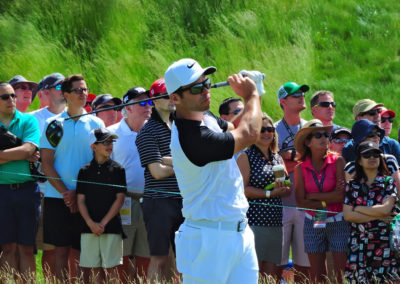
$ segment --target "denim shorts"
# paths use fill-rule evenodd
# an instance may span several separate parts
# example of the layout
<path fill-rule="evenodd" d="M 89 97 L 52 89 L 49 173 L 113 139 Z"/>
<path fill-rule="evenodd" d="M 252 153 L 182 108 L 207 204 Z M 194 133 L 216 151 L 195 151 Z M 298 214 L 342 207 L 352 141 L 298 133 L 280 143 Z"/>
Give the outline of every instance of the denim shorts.
<path fill-rule="evenodd" d="M 322 253 L 327 251 L 336 252 L 347 252 L 347 243 L 350 231 L 349 223 L 344 220 L 331 222 L 327 222 L 325 228 L 318 228 L 316 229 L 313 227 L 314 221 L 306 217 L 305 216 L 304 231 L 304 238 L 305 250 L 307 254 Z"/>
<path fill-rule="evenodd" d="M 16 243 L 20 245 L 34 246 L 39 222 L 39 210 L 41 199 L 39 187 L 36 183 L 33 182 L 23 187 L 16 189 L 12 189 L 7 185 L 0 185 L 0 244 L 12 243 Z"/>

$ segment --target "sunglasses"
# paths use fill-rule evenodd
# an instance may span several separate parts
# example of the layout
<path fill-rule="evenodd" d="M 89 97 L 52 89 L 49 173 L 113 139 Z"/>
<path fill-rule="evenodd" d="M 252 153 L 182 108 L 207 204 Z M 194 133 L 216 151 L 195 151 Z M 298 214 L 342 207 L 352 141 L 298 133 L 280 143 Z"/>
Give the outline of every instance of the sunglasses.
<path fill-rule="evenodd" d="M 107 146 L 111 145 L 117 141 L 113 139 L 114 140 L 107 140 L 102 142 L 98 142 L 95 144 L 101 144 L 105 146 Z"/>
<path fill-rule="evenodd" d="M 17 98 L 16 97 L 16 95 L 14 94 L 2 94 L 4 95 L 0 95 L 0 98 L 5 101 L 9 99 L 11 97 L 13 99 Z"/>
<path fill-rule="evenodd" d="M 61 90 L 61 84 L 59 84 L 54 87 L 54 88 L 59 91 Z"/>
<path fill-rule="evenodd" d="M 368 159 L 372 157 L 374 158 L 378 158 L 380 157 L 380 153 L 376 151 L 368 151 L 370 152 L 362 153 L 361 155 L 363 158 Z"/>
<path fill-rule="evenodd" d="M 391 123 L 393 123 L 394 119 L 393 117 L 381 117 L 381 123 L 386 123 L 384 122 L 389 121 Z"/>
<path fill-rule="evenodd" d="M 383 111 L 382 110 L 381 108 L 376 108 L 378 109 L 369 110 L 371 111 L 361 113 L 361 116 L 367 115 L 374 116 L 377 114 L 379 114 Z"/>
<path fill-rule="evenodd" d="M 29 86 L 23 85 L 18 85 L 13 87 L 15 91 L 16 90 L 18 89 L 25 90 L 31 90 L 33 89 Z"/>
<path fill-rule="evenodd" d="M 312 137 L 316 137 L 314 138 L 319 139 L 324 136 L 326 138 L 328 138 L 330 135 L 330 133 L 326 132 L 315 132 L 309 135 Z"/>
<path fill-rule="evenodd" d="M 275 131 L 275 127 L 262 127 L 260 132 L 263 133 L 267 132 L 271 133 Z"/>
<path fill-rule="evenodd" d="M 76 88 L 74 89 L 73 89 L 69 92 L 74 92 L 78 94 L 88 93 L 89 92 L 89 88 Z"/>
<path fill-rule="evenodd" d="M 350 141 L 350 139 L 346 138 L 334 138 L 336 139 L 332 139 L 332 142 L 337 144 L 341 144 L 346 143 Z"/>
<path fill-rule="evenodd" d="M 300 97 L 304 97 L 305 95 L 305 93 L 303 92 L 295 92 L 297 93 L 293 93 L 293 94 L 289 96 L 293 97 L 298 98 Z"/>
<path fill-rule="evenodd" d="M 243 109 L 234 109 L 236 110 L 232 111 L 232 114 L 236 115 L 240 113 Z"/>
<path fill-rule="evenodd" d="M 372 138 L 376 136 L 380 137 L 380 133 L 376 132 L 370 132 L 367 136 L 367 138 Z"/>
<path fill-rule="evenodd" d="M 145 100 L 144 102 L 140 102 L 139 104 L 141 107 L 145 107 L 147 103 L 149 106 L 153 106 L 153 101 L 148 101 L 146 102 Z"/>
<path fill-rule="evenodd" d="M 316 105 L 314 105 L 314 107 L 318 107 L 319 105 L 319 107 L 328 108 L 330 106 L 332 106 L 334 108 L 336 107 L 336 103 L 334 102 L 320 102 Z"/>
<path fill-rule="evenodd" d="M 187 90 L 190 90 L 191 94 L 197 95 L 195 94 L 200 94 L 204 91 L 205 87 L 206 89 L 210 89 L 211 87 L 211 81 L 208 77 L 206 80 L 201 83 L 196 84 L 189 87 L 183 88 L 179 91 L 182 93 Z"/>

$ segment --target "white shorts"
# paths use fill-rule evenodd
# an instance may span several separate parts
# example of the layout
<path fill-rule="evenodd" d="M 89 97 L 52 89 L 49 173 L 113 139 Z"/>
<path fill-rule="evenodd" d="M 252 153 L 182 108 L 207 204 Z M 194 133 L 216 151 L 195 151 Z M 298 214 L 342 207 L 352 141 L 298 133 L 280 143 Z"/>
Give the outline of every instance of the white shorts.
<path fill-rule="evenodd" d="M 183 284 L 194 283 L 243 283 L 254 284 L 258 283 L 258 263 L 255 250 L 254 237 L 252 230 L 247 226 L 243 231 L 239 232 L 232 230 L 228 230 L 209 228 L 201 226 L 188 225 L 186 220 L 180 227 L 175 236 L 177 270 L 183 274 Z"/>
<path fill-rule="evenodd" d="M 111 268 L 122 264 L 123 244 L 122 238 L 120 234 L 104 234 L 97 236 L 93 234 L 87 233 L 83 233 L 81 236 L 81 248 L 80 261 L 79 265 L 82 267 L 91 268 L 96 268 L 100 267 L 107 268 Z"/>
<path fill-rule="evenodd" d="M 281 265 L 287 265 L 289 260 L 289 256 L 290 246 L 292 249 L 292 259 L 294 264 L 305 267 L 309 267 L 310 265 L 307 253 L 305 252 L 304 239 L 304 220 L 305 212 L 292 208 L 287 208 L 283 207 L 283 217 L 282 221 L 283 225 L 282 256 L 282 261 Z"/>

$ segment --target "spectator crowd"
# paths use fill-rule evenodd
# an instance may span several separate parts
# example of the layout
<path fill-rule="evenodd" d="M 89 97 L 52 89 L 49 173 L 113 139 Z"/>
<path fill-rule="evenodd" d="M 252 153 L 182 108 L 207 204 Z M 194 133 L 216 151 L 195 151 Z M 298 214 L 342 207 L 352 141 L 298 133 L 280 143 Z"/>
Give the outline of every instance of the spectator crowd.
<path fill-rule="evenodd" d="M 391 244 L 390 222 L 399 211 L 400 143 L 389 137 L 397 113 L 368 98 L 356 102 L 349 114 L 353 116 L 354 123 L 351 129 L 333 123 L 337 104 L 332 91 L 316 90 L 311 96 L 309 85 L 286 82 L 277 91 L 277 105 L 283 110 L 283 117 L 275 123 L 260 104 L 264 91 L 261 72 L 244 70 L 228 78 L 229 85 L 237 95 L 221 102 L 218 116 L 210 112 L 211 75 L 218 70 L 212 66 L 203 68 L 194 59 L 181 59 L 168 67 L 163 78 L 156 79 L 148 90 L 141 86 L 133 86 L 120 98 L 107 94 L 92 94 L 83 76 L 78 74 L 66 76 L 60 73 L 47 74 L 38 84 L 18 75 L 7 82 L 0 82 L 0 228 L 0 269 L 11 268 L 25 276 L 36 271 L 35 254 L 42 249 L 42 265 L 45 278 L 64 281 L 81 276 L 86 283 L 105 280 L 126 283 L 141 279 L 154 283 L 159 280 L 172 281 L 182 278 L 184 283 L 257 283 L 258 279 L 271 276 L 280 281 L 285 266 L 292 262 L 296 272 L 293 280 L 320 283 L 330 281 L 361 283 L 400 280 L 398 252 Z M 306 108 L 306 98 L 310 103 L 313 120 L 307 121 L 300 116 Z M 39 100 L 40 108 L 28 114 L 27 110 L 36 96 Z"/>

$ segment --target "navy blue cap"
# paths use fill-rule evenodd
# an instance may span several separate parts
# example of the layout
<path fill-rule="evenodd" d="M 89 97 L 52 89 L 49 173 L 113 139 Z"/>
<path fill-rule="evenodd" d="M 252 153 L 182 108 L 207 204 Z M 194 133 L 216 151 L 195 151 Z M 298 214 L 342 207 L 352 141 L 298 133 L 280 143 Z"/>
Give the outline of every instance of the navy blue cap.
<path fill-rule="evenodd" d="M 352 129 L 351 134 L 355 143 L 355 145 L 357 145 L 362 142 L 365 138 L 367 138 L 368 134 L 370 134 L 373 129 L 377 129 L 380 134 L 380 138 L 382 139 L 385 135 L 385 131 L 377 125 L 366 119 L 361 119 L 356 121 L 353 125 Z"/>
<path fill-rule="evenodd" d="M 114 98 L 109 94 L 101 94 L 103 95 L 99 95 L 92 101 L 91 105 L 93 110 L 97 109 L 100 105 L 103 105 L 109 102 L 109 101 L 113 101 L 115 105 L 119 105 L 122 104 L 122 100 L 119 98 Z"/>
<path fill-rule="evenodd" d="M 123 97 L 123 102 L 124 104 L 131 100 L 132 99 L 134 99 L 144 94 L 148 96 L 149 96 L 149 91 L 146 90 L 142 87 L 137 87 L 139 86 L 135 87 L 134 87 L 128 90 L 126 94 Z"/>

